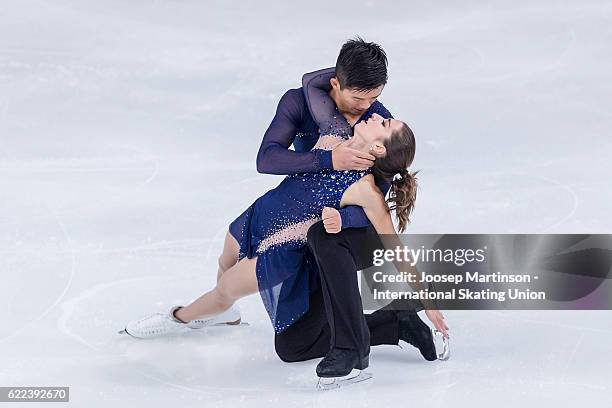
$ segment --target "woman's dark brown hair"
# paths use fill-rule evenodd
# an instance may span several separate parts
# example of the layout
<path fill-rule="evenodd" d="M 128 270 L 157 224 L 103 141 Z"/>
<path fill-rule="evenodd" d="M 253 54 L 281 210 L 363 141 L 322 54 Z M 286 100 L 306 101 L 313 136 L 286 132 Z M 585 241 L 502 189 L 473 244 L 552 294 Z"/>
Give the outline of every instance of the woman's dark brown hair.
<path fill-rule="evenodd" d="M 416 144 L 414 135 L 411 129 L 404 123 L 401 129 L 396 131 L 387 139 L 383 143 L 386 149 L 385 156 L 377 158 L 372 169 L 373 174 L 377 180 L 384 180 L 391 181 L 391 186 L 389 196 L 387 200 L 391 210 L 395 210 L 399 225 L 398 226 L 399 232 L 403 232 L 410 221 L 409 216 L 413 210 L 415 205 L 417 190 L 417 181 L 416 176 L 419 171 L 412 173 L 406 169 L 411 165 L 415 155 Z M 399 178 L 394 177 L 399 173 Z"/>

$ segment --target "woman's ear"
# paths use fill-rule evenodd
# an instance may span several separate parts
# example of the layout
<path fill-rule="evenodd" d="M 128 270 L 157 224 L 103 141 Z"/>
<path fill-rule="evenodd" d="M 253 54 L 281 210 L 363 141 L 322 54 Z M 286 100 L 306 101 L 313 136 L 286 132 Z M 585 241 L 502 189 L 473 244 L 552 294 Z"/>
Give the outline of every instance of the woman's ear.
<path fill-rule="evenodd" d="M 385 155 L 386 154 L 386 150 L 385 146 L 381 144 L 376 143 L 370 146 L 370 153 L 374 155 L 374 156 L 381 157 Z"/>

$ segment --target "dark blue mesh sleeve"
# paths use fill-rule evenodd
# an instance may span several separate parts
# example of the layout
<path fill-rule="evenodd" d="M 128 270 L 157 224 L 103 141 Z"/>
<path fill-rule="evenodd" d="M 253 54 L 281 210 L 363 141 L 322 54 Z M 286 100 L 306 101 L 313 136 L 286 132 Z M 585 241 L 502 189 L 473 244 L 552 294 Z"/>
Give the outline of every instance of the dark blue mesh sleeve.
<path fill-rule="evenodd" d="M 332 67 L 305 74 L 302 79 L 302 83 L 306 98 L 308 108 L 313 118 L 320 128 L 320 135 L 332 134 L 347 137 L 353 136 L 351 127 L 344 117 L 338 110 L 336 104 L 329 95 L 331 88 L 330 79 L 335 76 L 335 68 Z"/>
<path fill-rule="evenodd" d="M 289 149 L 295 138 L 305 112 L 304 97 L 301 89 L 291 89 L 285 93 L 279 102 L 275 115 L 263 138 L 257 157 L 257 170 L 261 173 L 283 175 L 305 172 L 316 172 L 322 169 L 332 167 L 331 152 L 320 150 L 301 152 L 297 152 Z"/>
<path fill-rule="evenodd" d="M 308 108 L 312 116 L 319 126 L 321 130 L 321 134 L 327 134 L 352 135 L 352 129 L 344 117 L 339 112 L 334 102 L 331 98 L 328 93 L 331 88 L 330 80 L 335 74 L 335 68 L 328 68 L 303 75 L 302 85 L 305 91 Z M 344 207 L 339 210 L 342 222 L 342 229 L 347 228 L 357 228 L 366 227 L 371 224 L 362 208 L 358 206 L 351 205 Z M 377 113 L 385 118 L 392 118 L 391 113 L 386 109 L 382 103 L 377 101 L 370 107 L 369 114 Z M 391 184 L 389 180 L 377 180 L 377 186 L 385 196 L 388 192 Z"/>

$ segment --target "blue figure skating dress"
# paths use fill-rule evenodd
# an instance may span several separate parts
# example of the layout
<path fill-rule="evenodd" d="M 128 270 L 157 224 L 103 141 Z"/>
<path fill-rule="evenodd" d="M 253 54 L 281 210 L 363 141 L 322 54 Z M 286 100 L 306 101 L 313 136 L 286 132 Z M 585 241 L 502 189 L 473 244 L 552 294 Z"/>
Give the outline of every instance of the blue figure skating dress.
<path fill-rule="evenodd" d="M 280 333 L 301 317 L 309 308 L 309 295 L 316 290 L 319 283 L 316 261 L 307 244 L 307 232 L 310 226 L 319 221 L 324 207 L 340 208 L 340 201 L 346 189 L 371 171 L 340 171 L 324 169 L 319 172 L 300 173 L 287 176 L 279 185 L 259 198 L 244 212 L 230 224 L 229 230 L 240 246 L 239 259 L 257 257 L 256 272 L 260 295 L 276 332 Z M 327 135 L 319 138 L 313 149 L 331 150 L 334 146 L 343 141 L 343 136 Z"/>

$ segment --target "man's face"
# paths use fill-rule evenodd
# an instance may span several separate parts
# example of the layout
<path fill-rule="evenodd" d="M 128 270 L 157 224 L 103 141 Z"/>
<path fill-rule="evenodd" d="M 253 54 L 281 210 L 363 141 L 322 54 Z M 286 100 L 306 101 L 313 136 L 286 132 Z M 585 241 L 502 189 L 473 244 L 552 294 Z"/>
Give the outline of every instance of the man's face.
<path fill-rule="evenodd" d="M 367 91 L 360 91 L 348 88 L 341 89 L 339 83 L 335 77 L 330 80 L 332 87 L 336 92 L 336 104 L 341 112 L 360 117 L 360 116 L 364 114 L 377 99 L 384 88 L 384 84 L 378 87 Z"/>

